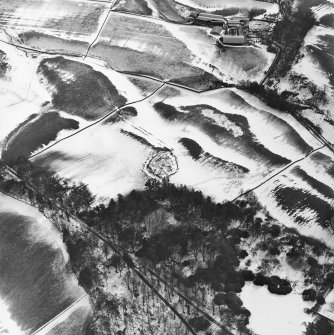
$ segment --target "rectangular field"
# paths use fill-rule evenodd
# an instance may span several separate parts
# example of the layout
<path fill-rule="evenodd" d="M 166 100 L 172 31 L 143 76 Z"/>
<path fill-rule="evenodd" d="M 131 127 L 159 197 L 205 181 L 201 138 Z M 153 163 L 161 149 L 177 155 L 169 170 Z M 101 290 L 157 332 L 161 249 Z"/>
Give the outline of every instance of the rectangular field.
<path fill-rule="evenodd" d="M 42 0 L 35 0 L 21 1 L 16 0 L 12 1 L 2 1 L 0 5 L 0 25 L 10 32 L 18 34 L 24 32 L 33 31 L 49 35 L 61 37 L 68 39 L 90 40 L 98 30 L 100 25 L 107 14 L 110 5 L 108 3 L 84 1 L 66 0 L 56 0 L 52 1 Z"/>

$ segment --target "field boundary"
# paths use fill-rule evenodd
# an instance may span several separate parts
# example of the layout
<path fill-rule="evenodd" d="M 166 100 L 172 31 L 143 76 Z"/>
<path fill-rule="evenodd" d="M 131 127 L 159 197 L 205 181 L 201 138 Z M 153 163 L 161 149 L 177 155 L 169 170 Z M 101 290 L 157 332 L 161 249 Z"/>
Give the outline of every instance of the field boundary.
<path fill-rule="evenodd" d="M 85 60 L 92 46 L 93 46 L 100 36 L 100 35 L 104 28 L 110 16 L 111 11 L 112 13 L 112 8 L 113 8 L 117 0 L 114 0 L 114 2 L 110 1 L 110 6 L 106 16 L 102 23 L 101 27 L 100 28 L 97 33 L 97 34 L 94 39 L 89 45 L 87 49 L 86 53 L 83 59 Z"/>
<path fill-rule="evenodd" d="M 66 308 L 54 317 L 32 333 L 29 335 L 37 335 L 45 328 L 54 322 L 65 313 L 72 309 L 74 307 L 82 300 L 86 297 L 88 297 L 90 296 L 86 293 L 85 293 Z"/>
<path fill-rule="evenodd" d="M 48 150 L 59 143 L 80 133 L 90 128 L 103 121 L 112 115 L 116 113 L 124 108 L 133 104 L 139 103 L 148 99 L 158 92 L 165 84 L 164 82 L 162 85 L 161 85 L 154 91 L 147 96 L 141 99 L 135 101 L 129 102 L 113 110 L 105 115 L 99 119 L 86 126 L 71 134 L 53 143 L 45 148 L 34 154 L 29 157 L 29 159 L 31 159 L 35 157 Z"/>

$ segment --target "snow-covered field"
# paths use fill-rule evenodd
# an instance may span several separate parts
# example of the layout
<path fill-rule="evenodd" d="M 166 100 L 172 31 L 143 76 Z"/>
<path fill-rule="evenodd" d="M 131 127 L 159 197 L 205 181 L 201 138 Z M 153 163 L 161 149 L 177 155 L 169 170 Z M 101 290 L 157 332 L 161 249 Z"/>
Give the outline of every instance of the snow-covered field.
<path fill-rule="evenodd" d="M 137 115 L 122 117 L 122 109 L 120 113 L 121 117 L 110 124 L 107 120 L 55 145 L 34 158 L 36 163 L 44 165 L 64 177 L 69 177 L 86 182 L 97 195 L 108 198 L 113 197 L 120 193 L 127 193 L 133 188 L 142 188 L 147 177 L 142 170 L 144 163 L 159 149 L 169 150 L 177 159 L 178 170 L 170 177 L 172 182 L 185 184 L 200 190 L 213 197 L 218 201 L 231 200 L 245 190 L 257 185 L 264 177 L 274 174 L 292 161 L 303 157 L 311 150 L 321 145 L 304 129 L 293 122 L 289 116 L 274 110 L 257 108 L 256 105 L 263 107 L 259 101 L 255 100 L 254 105 L 246 103 L 237 90 L 223 89 L 198 95 L 181 89 L 173 89 L 168 87 L 159 91 L 150 99 L 134 104 Z M 189 139 L 199 146 L 201 151 L 198 157 L 193 157 L 179 140 Z M 167 108 L 176 114 L 170 117 L 158 108 Z M 289 121 L 297 128 L 290 126 Z M 107 175 L 101 172 L 108 171 Z"/>
<path fill-rule="evenodd" d="M 314 303 L 308 303 L 303 301 L 301 295 L 293 293 L 283 296 L 271 294 L 265 286 L 256 286 L 251 282 L 247 282 L 240 295 L 244 305 L 251 313 L 249 326 L 257 335 L 302 335 L 305 330 L 305 323 L 312 322 L 313 318 L 312 316 L 305 313 L 303 309 L 312 307 Z"/>
<path fill-rule="evenodd" d="M 70 0 L 58 0 L 50 1 L 46 0 L 24 1 L 16 0 L 0 4 L 1 13 L 0 18 L 0 25 L 10 33 L 18 34 L 24 32 L 38 32 L 53 36 L 61 37 L 71 41 L 77 39 L 88 42 L 94 39 L 96 33 L 100 27 L 108 12 L 110 6 L 107 2 L 103 2 Z"/>

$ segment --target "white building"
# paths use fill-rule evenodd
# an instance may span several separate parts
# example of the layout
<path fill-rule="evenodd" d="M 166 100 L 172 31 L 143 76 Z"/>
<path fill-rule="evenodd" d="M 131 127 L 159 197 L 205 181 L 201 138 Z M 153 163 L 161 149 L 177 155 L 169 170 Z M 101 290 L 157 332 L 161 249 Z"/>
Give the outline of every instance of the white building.
<path fill-rule="evenodd" d="M 220 40 L 223 44 L 236 45 L 241 45 L 245 44 L 247 40 L 246 39 L 245 35 L 222 35 L 220 39 Z"/>

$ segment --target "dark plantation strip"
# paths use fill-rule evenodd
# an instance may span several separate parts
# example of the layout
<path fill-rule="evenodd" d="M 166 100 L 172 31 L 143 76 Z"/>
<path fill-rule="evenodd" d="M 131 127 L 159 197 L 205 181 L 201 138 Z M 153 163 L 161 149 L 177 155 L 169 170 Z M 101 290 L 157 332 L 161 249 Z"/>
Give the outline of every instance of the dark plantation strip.
<path fill-rule="evenodd" d="M 311 187 L 329 199 L 334 199 L 334 189 L 329 186 L 308 175 L 303 169 L 297 166 L 290 171 L 304 181 Z"/>
<path fill-rule="evenodd" d="M 302 161 L 306 158 L 310 156 L 320 150 L 324 149 L 327 146 L 325 145 L 323 146 L 322 146 L 313 150 L 304 157 L 292 162 L 277 172 L 267 178 L 262 182 L 254 187 L 248 190 L 247 190 L 232 200 L 232 202 L 234 202 L 246 195 L 250 193 L 264 185 L 269 181 L 280 175 L 283 172 L 287 170 L 294 165 Z"/>
<path fill-rule="evenodd" d="M 305 209 L 310 209 L 315 211 L 317 223 L 323 227 L 327 229 L 330 225 L 331 220 L 334 216 L 334 210 L 330 204 L 310 193 L 304 190 L 280 185 L 275 188 L 273 192 L 274 193 L 278 203 L 282 208 L 285 211 L 291 215 L 295 215 L 297 211 Z M 306 220 L 302 217 L 295 217 L 296 221 L 300 224 L 304 224 Z"/>

